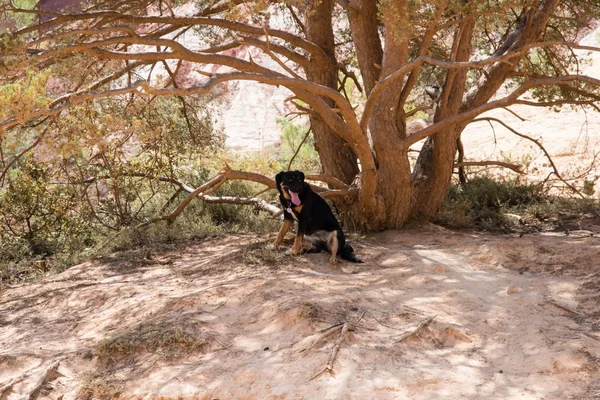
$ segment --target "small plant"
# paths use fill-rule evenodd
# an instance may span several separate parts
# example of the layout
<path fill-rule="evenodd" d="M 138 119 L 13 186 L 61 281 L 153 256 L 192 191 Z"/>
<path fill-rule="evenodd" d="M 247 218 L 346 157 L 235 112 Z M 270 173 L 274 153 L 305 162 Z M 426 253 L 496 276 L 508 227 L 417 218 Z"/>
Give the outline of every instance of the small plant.
<path fill-rule="evenodd" d="M 280 118 L 277 123 L 282 127 L 280 158 L 281 164 L 285 170 L 294 156 L 294 158 L 290 168 L 304 171 L 306 173 L 319 173 L 321 169 L 320 160 L 314 144 L 314 137 L 307 126 L 295 124 L 287 118 Z"/>
<path fill-rule="evenodd" d="M 122 332 L 110 338 L 103 340 L 93 347 L 92 354 L 101 360 L 108 363 L 131 358 L 142 352 L 156 353 L 164 357 L 171 358 L 185 353 L 196 352 L 202 352 L 209 345 L 209 341 L 200 333 L 198 327 L 192 323 L 187 323 L 183 325 L 169 322 L 154 324 L 148 323 L 139 326 L 132 330 Z"/>
<path fill-rule="evenodd" d="M 510 226 L 510 222 L 505 217 L 505 211 L 541 203 L 548 201 L 547 194 L 542 184 L 522 184 L 514 180 L 502 181 L 494 180 L 488 177 L 475 177 L 465 185 L 456 185 L 452 186 L 446 199 L 445 204 L 438 218 L 439 223 L 458 228 L 465 228 L 471 226 L 479 227 L 487 230 L 504 229 Z"/>
<path fill-rule="evenodd" d="M 119 397 L 123 389 L 124 385 L 120 382 L 115 380 L 110 374 L 88 373 L 84 378 L 84 383 L 77 393 L 76 398 L 78 400 L 112 400 Z"/>
<path fill-rule="evenodd" d="M 593 196 L 595 192 L 595 184 L 599 177 L 597 176 L 596 176 L 592 179 L 585 179 L 583 183 L 582 192 L 584 194 L 587 196 Z"/>
<path fill-rule="evenodd" d="M 248 265 L 262 265 L 267 264 L 272 265 L 277 263 L 286 257 L 284 253 L 274 249 L 270 249 L 264 242 L 257 242 L 259 243 L 254 243 L 247 246 L 243 249 L 243 262 Z"/>
<path fill-rule="evenodd" d="M 474 227 L 492 231 L 497 230 L 533 230 L 553 228 L 558 230 L 581 229 L 577 221 L 589 217 L 600 217 L 600 204 L 596 199 L 575 197 L 569 198 L 549 194 L 547 189 L 541 183 L 523 184 L 516 180 L 501 181 L 492 179 L 488 177 L 475 177 L 465 185 L 454 185 L 449 192 L 444 205 L 438 216 L 438 222 L 444 225 L 455 228 L 469 228 Z"/>

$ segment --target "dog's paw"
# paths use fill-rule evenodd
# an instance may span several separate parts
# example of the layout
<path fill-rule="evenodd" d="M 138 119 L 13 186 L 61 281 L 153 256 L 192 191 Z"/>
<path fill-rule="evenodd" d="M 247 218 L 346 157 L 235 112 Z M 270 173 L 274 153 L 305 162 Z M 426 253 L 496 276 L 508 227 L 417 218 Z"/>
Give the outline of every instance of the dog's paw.
<path fill-rule="evenodd" d="M 279 246 L 273 243 L 271 244 L 267 244 L 265 248 L 270 251 L 277 250 L 279 249 Z"/>
<path fill-rule="evenodd" d="M 292 246 L 291 253 L 294 255 L 300 255 L 302 252 L 302 247 L 300 246 L 294 246 L 293 248 Z"/>
<path fill-rule="evenodd" d="M 329 259 L 329 265 L 332 266 L 336 265 L 338 262 L 338 261 L 337 257 L 333 256 Z"/>

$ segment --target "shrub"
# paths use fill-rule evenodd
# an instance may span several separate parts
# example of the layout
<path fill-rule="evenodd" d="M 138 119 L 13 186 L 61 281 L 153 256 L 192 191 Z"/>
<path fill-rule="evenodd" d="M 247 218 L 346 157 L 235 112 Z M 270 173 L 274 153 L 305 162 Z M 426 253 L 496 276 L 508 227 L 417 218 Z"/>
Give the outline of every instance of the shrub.
<path fill-rule="evenodd" d="M 514 210 L 535 204 L 545 203 L 549 201 L 548 195 L 542 184 L 522 184 L 514 180 L 501 181 L 492 179 L 488 177 L 475 177 L 464 185 L 455 185 L 451 186 L 443 207 L 438 217 L 438 222 L 452 227 L 463 228 L 474 226 L 490 230 L 499 229 L 504 229 L 510 226 L 511 222 L 506 219 L 505 214 L 507 210 Z"/>

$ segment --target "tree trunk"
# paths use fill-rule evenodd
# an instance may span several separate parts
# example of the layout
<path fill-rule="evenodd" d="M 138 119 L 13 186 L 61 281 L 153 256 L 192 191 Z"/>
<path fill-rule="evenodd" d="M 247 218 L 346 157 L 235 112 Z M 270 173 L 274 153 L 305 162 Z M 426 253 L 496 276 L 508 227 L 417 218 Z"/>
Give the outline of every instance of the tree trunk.
<path fill-rule="evenodd" d="M 401 227 L 406 221 L 410 214 L 413 195 L 406 136 L 406 126 L 402 117 L 403 111 L 402 106 L 399 102 L 404 79 L 398 79 L 395 83 L 383 90 L 378 97 L 374 107 L 374 113 L 369 125 L 374 151 L 377 156 L 377 179 L 376 210 L 367 210 L 362 217 L 364 227 L 370 230 L 380 230 Z M 383 54 L 381 70 L 381 76 L 386 77 L 396 71 L 408 61 L 408 41 L 404 38 L 395 36 L 393 29 L 385 29 L 385 48 Z M 400 10 L 405 6 L 405 2 L 397 1 Z"/>
<path fill-rule="evenodd" d="M 458 138 L 470 121 L 464 121 L 459 124 L 449 127 L 446 131 L 433 135 L 427 139 L 419 156 L 413 175 L 415 182 L 415 207 L 412 214 L 433 219 L 441 207 L 451 182 Z M 479 81 L 469 92 L 465 94 L 466 71 L 457 72 L 449 71 L 447 77 L 441 99 L 434 120 L 436 122 L 469 110 L 486 103 L 496 92 L 517 64 L 505 62 L 494 64 L 486 68 Z M 494 55 L 502 55 L 509 51 L 517 50 L 528 44 L 538 40 L 545 30 L 549 19 L 560 0 L 546 0 L 525 11 L 515 29 L 507 38 L 504 45 L 499 48 Z M 475 21 L 465 19 L 456 34 L 452 60 L 465 61 L 471 57 L 471 42 Z"/>
<path fill-rule="evenodd" d="M 354 0 L 349 3 L 348 10 L 348 14 L 352 37 L 363 82 L 365 94 L 368 95 L 374 87 L 376 82 L 379 78 L 383 55 L 381 41 L 379 37 L 378 27 L 377 8 L 376 0 Z"/>
<path fill-rule="evenodd" d="M 415 183 L 415 203 L 411 214 L 429 219 L 435 217 L 442 205 L 450 186 L 454 165 L 454 159 L 457 149 L 457 140 L 467 123 L 449 127 L 446 131 L 434 135 L 427 138 L 418 157 L 413 176 Z M 467 70 L 450 70 L 447 75 L 433 122 L 443 120 L 459 113 L 461 109 L 467 78 Z M 455 61 L 469 61 L 472 49 L 471 43 L 475 24 L 475 19 L 467 19 L 461 23 L 455 35 L 451 58 Z"/>
<path fill-rule="evenodd" d="M 332 23 L 332 12 L 333 2 L 329 0 L 322 0 L 314 3 L 305 10 L 305 29 L 307 39 L 319 46 L 324 53 L 311 55 L 311 61 L 305 71 L 308 80 L 337 90 L 338 70 L 335 52 L 334 37 Z M 310 117 L 310 121 L 314 134 L 315 146 L 320 158 L 324 173 L 336 177 L 345 183 L 350 184 L 359 172 L 355 153 L 345 140 L 335 134 L 327 124 L 317 115 L 313 113 Z M 331 106 L 336 107 L 330 99 L 326 100 Z"/>

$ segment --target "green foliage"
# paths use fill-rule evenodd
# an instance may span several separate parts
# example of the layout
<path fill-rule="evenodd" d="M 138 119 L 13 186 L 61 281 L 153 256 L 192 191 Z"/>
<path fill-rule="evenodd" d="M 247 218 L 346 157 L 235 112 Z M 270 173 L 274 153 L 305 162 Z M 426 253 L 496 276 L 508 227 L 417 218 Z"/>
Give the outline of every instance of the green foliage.
<path fill-rule="evenodd" d="M 80 221 L 74 210 L 76 202 L 76 195 L 70 186 L 53 183 L 53 174 L 48 166 L 35 160 L 29 156 L 19 162 L 19 167 L 12 170 L 6 176 L 7 184 L 0 189 L 0 214 L 4 217 L 0 222 L 0 228 L 3 232 L 12 234 L 15 238 L 27 241 L 33 254 L 51 254 L 55 251 L 54 246 L 57 238 L 63 235 L 78 235 Z"/>
<path fill-rule="evenodd" d="M 58 119 L 34 128 L 13 129 L 0 138 L 0 171 L 7 169 L 0 182 L 0 236 L 0 267 L 3 279 L 20 279 L 37 273 L 31 259 L 52 257 L 47 269 L 56 270 L 79 260 L 92 248 L 119 230 L 136 225 L 158 215 L 174 192 L 173 185 L 157 178 L 182 178 L 189 183 L 207 177 L 199 161 L 214 153 L 222 145 L 222 135 L 213 126 L 212 115 L 206 99 L 188 98 L 185 105 L 177 98 L 158 98 L 150 103 L 141 98 L 127 99 L 113 98 L 73 107 Z M 203 227 L 212 223 L 210 214 L 200 228 L 180 229 L 180 236 L 204 235 L 215 230 Z M 11 88 L 14 97 L 35 99 L 19 86 L 5 85 L 5 94 Z M 36 138 L 41 141 L 35 150 L 19 158 L 14 158 Z M 231 224 L 244 226 L 248 222 L 241 217 Z M 42 84 L 35 75 L 30 81 L 40 83 L 29 86 L 41 88 Z"/>
<path fill-rule="evenodd" d="M 453 185 L 438 216 L 438 222 L 444 225 L 455 228 L 470 229 L 474 227 L 486 230 L 497 231 L 532 231 L 554 229 L 582 229 L 578 222 L 573 225 L 572 221 L 600 217 L 600 204 L 597 199 L 575 197 L 569 198 L 550 194 L 547 188 L 541 183 L 525 184 L 515 180 L 495 180 L 489 177 L 482 176 L 471 179 L 466 185 Z"/>
<path fill-rule="evenodd" d="M 290 169 L 295 170 L 301 170 L 307 173 L 311 173 L 315 174 L 319 173 L 321 169 L 319 156 L 315 149 L 314 138 L 312 133 L 307 134 L 309 128 L 303 125 L 294 123 L 290 120 L 286 118 L 279 118 L 278 123 L 282 129 L 281 141 L 282 141 L 280 152 L 281 169 L 287 170 L 287 166 L 297 150 L 297 153 L 293 161 Z"/>
<path fill-rule="evenodd" d="M 17 27 L 20 28 L 31 25 L 36 19 L 38 15 L 31 13 L 12 13 L 5 13 L 5 18 L 14 22 Z M 13 5 L 20 9 L 33 10 L 36 6 L 39 0 L 12 0 Z"/>
<path fill-rule="evenodd" d="M 11 116 L 20 122 L 25 123 L 28 119 L 30 114 L 36 110 L 44 107 L 51 101 L 47 95 L 46 90 L 46 84 L 49 76 L 48 72 L 38 73 L 31 71 L 27 71 L 23 78 L 13 83 L 8 83 L 0 86 L 0 118 L 4 119 Z"/>
<path fill-rule="evenodd" d="M 542 184 L 522 184 L 514 180 L 499 181 L 484 176 L 472 178 L 466 185 L 452 185 L 438 218 L 441 223 L 457 228 L 478 227 L 491 230 L 502 229 L 511 223 L 504 216 L 507 211 L 542 203 L 548 201 L 547 194 Z"/>

